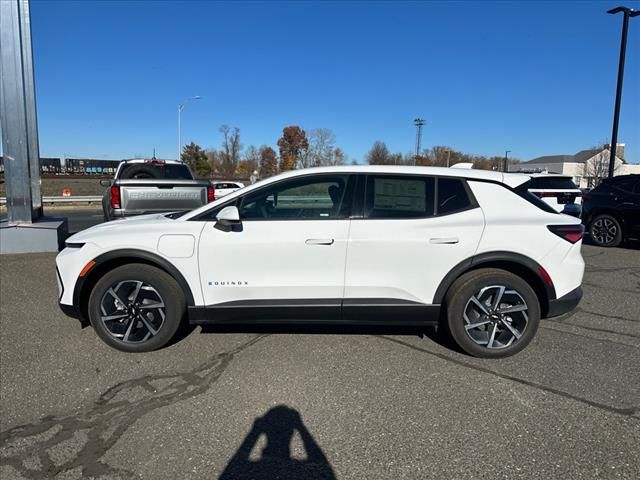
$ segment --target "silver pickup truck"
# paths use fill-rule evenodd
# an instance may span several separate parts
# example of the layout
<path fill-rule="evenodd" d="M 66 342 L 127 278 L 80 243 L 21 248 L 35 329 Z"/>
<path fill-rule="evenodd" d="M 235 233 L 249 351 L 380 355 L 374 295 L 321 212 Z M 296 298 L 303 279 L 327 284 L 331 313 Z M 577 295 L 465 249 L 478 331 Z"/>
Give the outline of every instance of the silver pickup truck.
<path fill-rule="evenodd" d="M 101 184 L 108 187 L 102 202 L 105 221 L 130 216 L 152 213 L 169 212 L 194 209 L 214 200 L 215 196 L 213 185 L 207 180 L 194 180 L 193 175 L 187 165 L 176 161 L 142 160 L 128 160 L 120 163 L 112 180 L 102 180 Z"/>

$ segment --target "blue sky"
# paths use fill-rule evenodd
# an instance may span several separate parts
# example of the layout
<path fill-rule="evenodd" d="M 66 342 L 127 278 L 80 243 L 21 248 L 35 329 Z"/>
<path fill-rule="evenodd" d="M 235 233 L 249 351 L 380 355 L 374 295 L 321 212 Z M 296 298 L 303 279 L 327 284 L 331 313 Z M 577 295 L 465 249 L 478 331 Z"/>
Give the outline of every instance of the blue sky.
<path fill-rule="evenodd" d="M 275 145 L 284 125 L 297 124 L 306 129 L 321 127 L 332 129 L 349 158 L 361 161 L 375 140 L 384 140 L 392 151 L 411 152 L 415 145 L 414 117 L 426 118 L 423 146 L 446 145 L 470 153 L 501 156 L 507 148 L 515 158 L 530 159 L 540 155 L 573 153 L 610 138 L 621 24 L 621 18 L 604 13 L 619 2 L 277 2 L 101 1 L 67 2 L 32 0 L 32 25 L 41 156 L 84 156 L 116 159 L 138 155 L 151 156 L 154 146 L 159 158 L 176 158 L 176 108 L 183 99 L 195 95 L 203 96 L 183 111 L 183 141 L 195 141 L 204 147 L 220 147 L 219 125 L 239 126 L 243 145 Z M 619 141 L 627 144 L 627 160 L 640 163 L 640 18 L 631 20 Z M 640 9 L 640 2 L 626 1 L 625 5 Z"/>

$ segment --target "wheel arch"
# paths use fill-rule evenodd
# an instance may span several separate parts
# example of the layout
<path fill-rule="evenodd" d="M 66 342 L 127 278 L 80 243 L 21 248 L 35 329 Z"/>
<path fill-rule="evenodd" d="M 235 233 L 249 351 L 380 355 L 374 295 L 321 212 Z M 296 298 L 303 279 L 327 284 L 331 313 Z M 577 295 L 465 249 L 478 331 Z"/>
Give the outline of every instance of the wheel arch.
<path fill-rule="evenodd" d="M 541 315 L 543 319 L 549 310 L 549 302 L 556 299 L 555 288 L 547 283 L 544 278 L 542 272 L 546 272 L 537 262 L 526 256 L 512 252 L 498 251 L 476 255 L 457 264 L 441 281 L 434 296 L 433 304 L 443 304 L 447 293 L 453 283 L 461 276 L 471 271 L 483 268 L 498 268 L 517 275 L 531 285 L 540 301 Z"/>
<path fill-rule="evenodd" d="M 193 294 L 187 281 L 177 268 L 167 260 L 160 256 L 146 251 L 134 249 L 120 249 L 107 252 L 97 257 L 93 260 L 95 264 L 91 269 L 86 276 L 78 278 L 74 288 L 73 299 L 73 303 L 78 309 L 82 322 L 88 322 L 88 310 L 89 294 L 97 282 L 105 273 L 121 266 L 133 263 L 139 263 L 153 266 L 164 271 L 173 277 L 177 282 L 185 296 L 186 306 L 195 306 Z"/>

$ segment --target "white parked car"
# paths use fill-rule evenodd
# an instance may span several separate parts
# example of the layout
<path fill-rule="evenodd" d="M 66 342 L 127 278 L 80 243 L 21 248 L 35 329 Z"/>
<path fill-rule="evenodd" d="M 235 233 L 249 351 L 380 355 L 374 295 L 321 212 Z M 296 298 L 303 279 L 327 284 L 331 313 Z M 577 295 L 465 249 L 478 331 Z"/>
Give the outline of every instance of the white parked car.
<path fill-rule="evenodd" d="M 244 187 L 244 183 L 233 181 L 213 181 L 214 194 L 215 200 L 220 198 Z"/>
<path fill-rule="evenodd" d="M 547 203 L 558 212 L 580 217 L 582 204 L 582 191 L 574 182 L 572 177 L 558 174 L 539 173 L 529 175 L 532 179 L 529 185 L 529 191 L 533 193 Z"/>
<path fill-rule="evenodd" d="M 72 236 L 56 259 L 62 311 L 89 321 L 107 344 L 124 351 L 148 351 L 162 347 L 173 337 L 185 315 L 192 324 L 294 322 L 409 325 L 444 325 L 463 350 L 478 357 L 501 357 L 517 353 L 531 341 L 541 319 L 571 311 L 580 300 L 584 263 L 580 252 L 583 228 L 578 220 L 559 214 L 527 191 L 529 178 L 520 174 L 432 167 L 348 166 L 291 171 L 247 187 L 188 213 L 154 214 L 95 226 Z"/>

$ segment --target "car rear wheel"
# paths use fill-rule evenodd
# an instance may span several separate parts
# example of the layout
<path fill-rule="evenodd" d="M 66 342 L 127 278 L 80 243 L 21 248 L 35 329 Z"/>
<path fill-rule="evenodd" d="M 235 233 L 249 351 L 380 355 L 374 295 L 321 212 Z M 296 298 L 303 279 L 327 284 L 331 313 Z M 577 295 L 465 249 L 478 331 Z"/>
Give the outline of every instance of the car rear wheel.
<path fill-rule="evenodd" d="M 615 247 L 620 245 L 622 241 L 622 230 L 620 224 L 615 217 L 607 214 L 603 214 L 595 217 L 592 221 L 589 227 L 589 234 L 592 241 L 597 245 L 603 247 Z"/>
<path fill-rule="evenodd" d="M 528 283 L 521 278 L 509 272 L 498 269 L 482 269 L 466 273 L 454 283 L 447 294 L 447 317 L 449 330 L 454 340 L 464 351 L 473 356 L 485 358 L 497 358 L 510 356 L 520 351 L 528 345 L 536 333 L 540 319 L 540 306 L 536 293 Z"/>
<path fill-rule="evenodd" d="M 147 352 L 160 348 L 168 343 L 174 336 L 179 327 L 186 308 L 183 292 L 174 279 L 164 271 L 145 264 L 129 264 L 117 268 L 104 275 L 96 284 L 91 293 L 89 301 L 89 312 L 90 322 L 101 339 L 111 346 L 119 350 L 129 352 Z"/>

